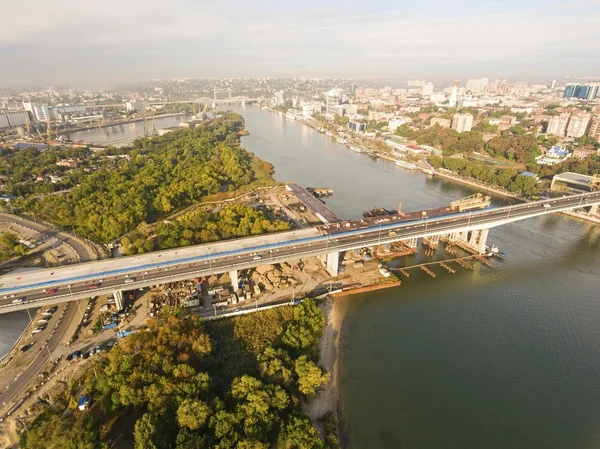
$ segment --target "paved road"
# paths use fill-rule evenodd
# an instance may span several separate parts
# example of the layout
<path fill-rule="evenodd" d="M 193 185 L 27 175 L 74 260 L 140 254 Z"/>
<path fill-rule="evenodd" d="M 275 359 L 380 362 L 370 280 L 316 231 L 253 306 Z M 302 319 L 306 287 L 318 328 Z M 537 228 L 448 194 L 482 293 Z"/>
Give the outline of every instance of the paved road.
<path fill-rule="evenodd" d="M 94 260 L 96 257 L 92 248 L 69 235 L 58 230 L 50 228 L 42 224 L 20 217 L 10 214 L 4 213 L 0 213 L 0 220 L 20 226 L 30 231 L 37 233 L 32 236 L 37 240 L 42 241 L 54 238 L 60 242 L 70 246 L 78 256 L 80 261 L 85 261 Z"/>
<path fill-rule="evenodd" d="M 75 268 L 68 267 L 42 270 L 30 273 L 23 273 L 19 278 L 4 276 L 0 280 L 4 285 L 0 292 L 0 310 L 30 307 L 37 304 L 47 304 L 108 293 L 118 289 L 130 289 L 187 279 L 197 276 L 249 268 L 264 264 L 270 264 L 288 260 L 347 250 L 376 244 L 456 231 L 460 229 L 489 227 L 538 215 L 571 209 L 576 207 L 600 203 L 600 191 L 587 194 L 560 198 L 437 218 L 398 223 L 379 224 L 338 234 L 305 238 L 260 246 L 246 247 L 233 251 L 208 254 L 204 245 L 84 264 L 88 275 L 74 276 Z M 12 305 L 13 298 L 23 298 L 23 304 Z M 188 256 L 194 252 L 201 255 Z"/>
<path fill-rule="evenodd" d="M 65 304 L 56 311 L 55 315 L 64 313 L 56 330 L 51 334 L 52 330 L 51 326 L 39 335 L 47 341 L 42 342 L 37 356 L 33 361 L 5 391 L 0 394 L 0 409 L 14 401 L 27 387 L 43 369 L 49 359 L 51 354 L 56 350 L 64 339 L 68 337 L 68 332 L 71 327 L 71 322 L 75 320 L 81 320 L 82 314 L 78 309 L 75 302 Z M 54 326 L 59 320 L 49 323 Z M 35 348 L 30 349 L 35 351 Z"/>
<path fill-rule="evenodd" d="M 73 324 L 82 319 L 82 312 L 74 301 L 59 308 L 55 315 L 61 314 L 60 323 L 53 332 L 53 328 L 59 320 L 54 317 L 50 320 L 48 329 L 38 335 L 45 340 L 39 348 L 39 352 L 32 362 L 7 389 L 0 394 L 0 409 L 9 404 L 21 395 L 21 394 L 42 370 L 52 354 L 66 338 L 71 337 L 67 334 L 73 331 Z M 92 248 L 67 234 L 38 223 L 9 214 L 0 213 L 0 220 L 16 225 L 37 233 L 32 237 L 39 241 L 54 239 L 69 246 L 77 255 L 80 261 L 89 261 L 97 258 Z M 33 304 L 29 306 L 37 308 L 38 304 Z M 36 350 L 36 345 L 30 350 Z"/>

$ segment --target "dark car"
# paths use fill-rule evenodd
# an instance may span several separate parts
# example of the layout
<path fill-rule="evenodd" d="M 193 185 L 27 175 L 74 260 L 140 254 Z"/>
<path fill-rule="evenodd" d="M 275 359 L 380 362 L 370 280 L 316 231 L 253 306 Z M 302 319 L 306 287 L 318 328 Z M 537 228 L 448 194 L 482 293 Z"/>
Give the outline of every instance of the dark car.
<path fill-rule="evenodd" d="M 34 344 L 35 343 L 31 343 L 27 344 L 21 347 L 20 352 L 25 352 L 31 348 Z"/>
<path fill-rule="evenodd" d="M 76 351 L 71 354 L 71 358 L 74 360 L 78 360 L 81 356 L 82 352 L 80 351 Z"/>

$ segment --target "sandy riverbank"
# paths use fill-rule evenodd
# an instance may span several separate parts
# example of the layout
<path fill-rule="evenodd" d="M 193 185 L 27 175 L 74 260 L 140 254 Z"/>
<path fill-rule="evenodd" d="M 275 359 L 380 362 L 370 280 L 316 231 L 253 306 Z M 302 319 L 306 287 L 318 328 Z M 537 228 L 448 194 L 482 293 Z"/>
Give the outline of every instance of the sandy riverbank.
<path fill-rule="evenodd" d="M 338 352 L 339 348 L 340 334 L 344 319 L 346 307 L 344 298 L 329 298 L 320 304 L 326 318 L 326 323 L 323 334 L 320 341 L 320 365 L 330 373 L 330 380 L 304 408 L 306 412 L 314 422 L 331 410 L 339 419 L 338 412 L 339 365 Z"/>

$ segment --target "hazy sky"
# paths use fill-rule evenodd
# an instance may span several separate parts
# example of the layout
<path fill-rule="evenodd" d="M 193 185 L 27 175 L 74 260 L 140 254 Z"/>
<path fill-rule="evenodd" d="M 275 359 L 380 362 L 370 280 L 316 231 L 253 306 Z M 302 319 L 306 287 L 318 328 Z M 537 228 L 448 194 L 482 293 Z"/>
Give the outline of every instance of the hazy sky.
<path fill-rule="evenodd" d="M 459 78 L 484 76 L 528 79 L 561 78 L 565 76 L 600 76 L 600 0 L 418 0 L 357 1 L 225 0 L 221 1 L 189 0 L 2 0 L 0 24 L 0 86 L 39 83 L 111 84 L 115 82 L 164 77 L 322 76 L 353 76 Z"/>

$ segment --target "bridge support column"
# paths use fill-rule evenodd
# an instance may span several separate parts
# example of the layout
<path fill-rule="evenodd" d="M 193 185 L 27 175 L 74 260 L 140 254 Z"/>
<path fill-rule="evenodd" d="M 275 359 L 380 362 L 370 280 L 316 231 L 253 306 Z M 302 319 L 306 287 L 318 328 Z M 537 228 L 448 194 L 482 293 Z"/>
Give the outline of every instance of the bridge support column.
<path fill-rule="evenodd" d="M 482 229 L 484 230 L 473 231 L 469 240 L 468 245 L 477 250 L 480 254 L 485 252 L 485 247 L 487 240 L 487 238 L 489 231 L 488 229 Z"/>
<path fill-rule="evenodd" d="M 332 276 L 336 276 L 338 275 L 339 267 L 339 252 L 335 252 L 331 253 L 327 253 L 326 258 L 326 268 L 330 275 Z"/>
<path fill-rule="evenodd" d="M 427 246 L 432 249 L 436 249 L 438 247 L 440 239 L 440 235 L 433 235 L 422 239 L 422 241 L 423 245 Z"/>
<path fill-rule="evenodd" d="M 588 214 L 592 216 L 597 216 L 598 214 L 598 208 L 599 206 L 597 204 L 592 206 L 591 207 L 588 213 Z"/>
<path fill-rule="evenodd" d="M 235 271 L 230 271 L 229 274 L 230 280 L 234 291 L 237 291 L 239 288 L 239 283 L 237 270 L 233 270 Z"/>
<path fill-rule="evenodd" d="M 115 305 L 117 309 L 118 310 L 122 310 L 124 307 L 124 303 L 123 290 L 116 290 L 114 293 Z"/>
<path fill-rule="evenodd" d="M 458 240 L 463 242 L 468 243 L 469 240 L 468 235 L 468 231 L 459 231 L 454 234 L 456 234 L 456 238 L 453 240 Z"/>
<path fill-rule="evenodd" d="M 410 238 L 412 239 L 405 240 L 404 243 L 410 248 L 417 248 L 418 240 L 417 238 Z"/>

